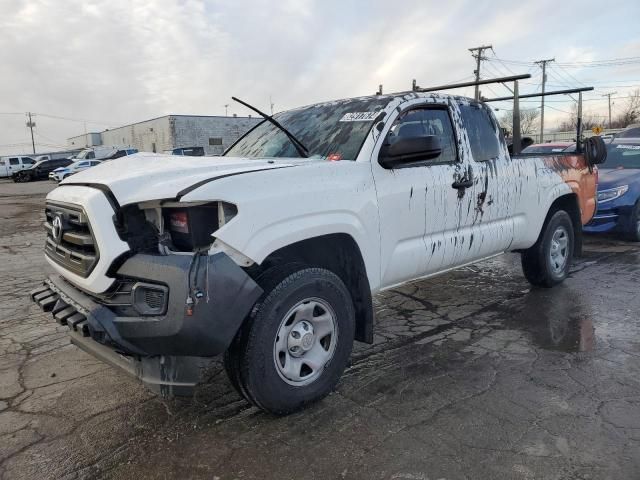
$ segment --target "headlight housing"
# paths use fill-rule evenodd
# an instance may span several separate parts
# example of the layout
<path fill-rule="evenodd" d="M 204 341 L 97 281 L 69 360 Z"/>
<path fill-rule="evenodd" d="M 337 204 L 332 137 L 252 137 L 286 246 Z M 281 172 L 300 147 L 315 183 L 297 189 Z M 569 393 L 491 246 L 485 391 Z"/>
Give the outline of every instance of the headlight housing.
<path fill-rule="evenodd" d="M 606 202 L 611 201 L 620 197 L 625 194 L 628 190 L 628 185 L 625 185 L 617 187 L 600 191 L 599 190 L 597 197 L 598 203 L 602 203 Z"/>
<path fill-rule="evenodd" d="M 237 206 L 224 202 L 215 202 L 210 204 L 191 206 L 164 207 L 163 212 L 165 228 L 170 234 L 173 245 L 181 251 L 193 251 L 197 249 L 210 246 L 213 241 L 212 234 L 229 221 L 237 214 Z"/>

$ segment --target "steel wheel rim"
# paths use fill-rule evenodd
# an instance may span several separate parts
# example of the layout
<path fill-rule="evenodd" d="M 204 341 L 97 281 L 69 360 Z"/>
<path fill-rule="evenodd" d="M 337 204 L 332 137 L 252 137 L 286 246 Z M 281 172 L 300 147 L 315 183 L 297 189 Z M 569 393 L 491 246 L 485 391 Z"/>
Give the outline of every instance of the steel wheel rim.
<path fill-rule="evenodd" d="M 279 327 L 274 341 L 273 358 L 276 370 L 283 381 L 294 386 L 303 386 L 308 385 L 319 378 L 327 365 L 332 359 L 336 348 L 338 337 L 338 327 L 335 313 L 327 302 L 318 298 L 308 298 L 297 303 L 284 315 Z"/>
<path fill-rule="evenodd" d="M 562 272 L 567 264 L 569 253 L 569 234 L 564 226 L 559 226 L 554 232 L 551 241 L 549 257 L 550 262 L 553 272 L 557 274 Z"/>

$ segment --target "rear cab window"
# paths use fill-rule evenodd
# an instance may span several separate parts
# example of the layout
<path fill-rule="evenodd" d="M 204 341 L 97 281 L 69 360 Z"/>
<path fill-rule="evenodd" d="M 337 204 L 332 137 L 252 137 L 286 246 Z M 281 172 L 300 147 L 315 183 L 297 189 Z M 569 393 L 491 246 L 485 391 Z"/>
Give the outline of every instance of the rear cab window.
<path fill-rule="evenodd" d="M 499 158 L 501 153 L 501 142 L 504 142 L 502 132 L 497 123 L 491 114 L 482 104 L 477 103 L 459 104 L 463 120 L 469 139 L 473 161 L 480 162 L 488 161 Z"/>

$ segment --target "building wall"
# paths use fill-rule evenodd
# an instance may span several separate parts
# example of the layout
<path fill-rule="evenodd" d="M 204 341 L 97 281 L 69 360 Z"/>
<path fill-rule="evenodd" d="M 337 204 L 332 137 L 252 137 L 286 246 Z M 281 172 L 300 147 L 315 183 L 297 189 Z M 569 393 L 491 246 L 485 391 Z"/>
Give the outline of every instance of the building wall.
<path fill-rule="evenodd" d="M 103 145 L 108 146 L 136 148 L 140 151 L 153 152 L 161 152 L 175 148 L 200 146 L 204 147 L 206 155 L 219 155 L 249 129 L 261 121 L 261 118 L 243 117 L 169 115 L 108 130 L 103 132 L 77 136 L 68 139 L 69 146 L 78 147 Z"/>
<path fill-rule="evenodd" d="M 80 148 L 98 146 L 100 146 L 102 143 L 101 133 L 94 132 L 72 137 L 67 140 L 68 147 Z"/>
<path fill-rule="evenodd" d="M 108 146 L 137 148 L 139 151 L 154 152 L 160 152 L 174 148 L 169 116 L 165 116 L 101 132 L 102 144 Z"/>
<path fill-rule="evenodd" d="M 207 155 L 220 155 L 243 134 L 262 120 L 262 118 L 248 117 L 229 117 L 187 116 L 177 115 L 171 117 L 175 134 L 175 147 L 182 147 L 203 146 Z"/>

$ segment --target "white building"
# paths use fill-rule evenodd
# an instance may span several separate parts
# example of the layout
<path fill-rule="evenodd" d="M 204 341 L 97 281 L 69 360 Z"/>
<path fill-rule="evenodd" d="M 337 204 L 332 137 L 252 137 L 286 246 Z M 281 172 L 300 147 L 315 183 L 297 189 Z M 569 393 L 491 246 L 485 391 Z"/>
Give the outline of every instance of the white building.
<path fill-rule="evenodd" d="M 219 155 L 243 134 L 262 120 L 262 118 L 248 117 L 242 117 L 179 115 L 169 115 L 112 129 L 97 133 L 93 132 L 69 138 L 67 142 L 69 146 L 77 148 L 101 145 L 136 148 L 140 151 L 157 152 L 182 147 L 203 147 L 206 155 Z"/>

